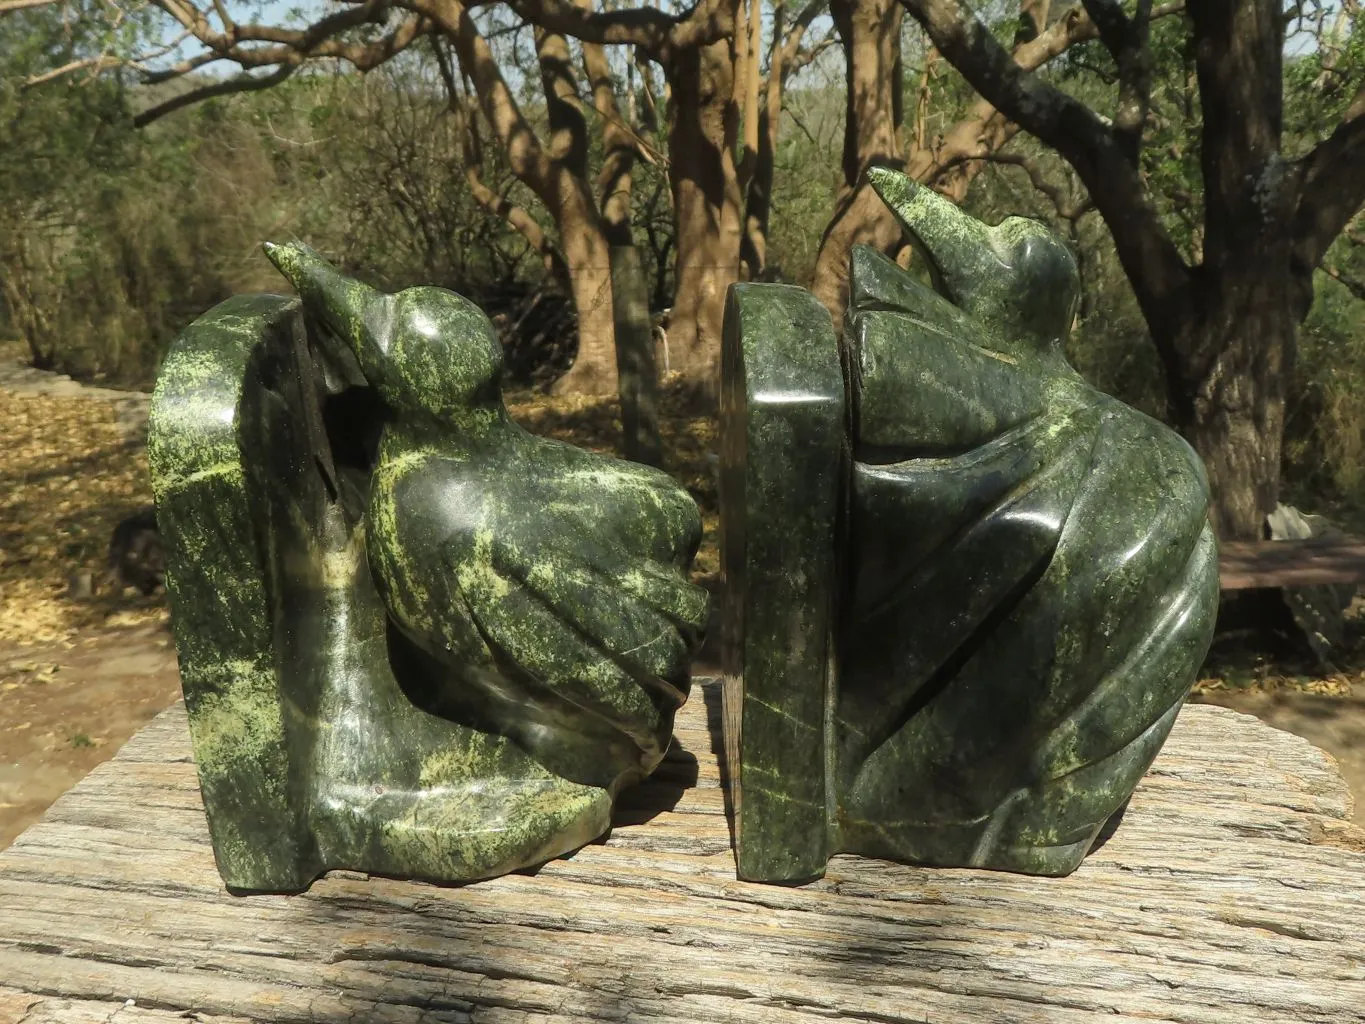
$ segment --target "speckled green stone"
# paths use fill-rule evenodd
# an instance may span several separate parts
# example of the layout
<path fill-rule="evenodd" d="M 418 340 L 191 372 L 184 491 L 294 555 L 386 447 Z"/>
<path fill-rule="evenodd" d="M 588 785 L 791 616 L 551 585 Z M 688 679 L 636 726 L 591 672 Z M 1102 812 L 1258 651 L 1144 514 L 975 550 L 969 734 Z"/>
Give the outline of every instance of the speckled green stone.
<path fill-rule="evenodd" d="M 836 533 L 844 467 L 845 391 L 837 344 L 827 312 L 809 293 L 789 286 L 736 285 L 730 292 L 723 351 L 721 503 L 724 517 L 723 668 L 728 678 L 725 727 L 739 876 L 746 879 L 801 881 L 821 874 L 830 853 L 825 732 L 836 578 Z"/>
<path fill-rule="evenodd" d="M 871 249 L 854 249 L 845 347 L 852 461 L 848 480 L 833 497 L 828 479 L 793 474 L 771 484 L 792 503 L 847 508 L 837 559 L 831 669 L 812 686 L 826 700 L 825 732 L 804 754 L 828 772 L 830 849 L 916 862 L 1059 875 L 1075 870 L 1112 814 L 1121 809 L 1164 741 L 1210 643 L 1218 593 L 1216 545 L 1207 519 L 1208 489 L 1201 463 L 1187 444 L 1169 429 L 1088 386 L 1065 361 L 1064 346 L 1079 296 L 1077 270 L 1069 251 L 1039 223 L 1016 217 L 989 228 L 901 174 L 873 171 L 873 183 L 905 225 L 934 282 L 930 289 Z M 808 555 L 783 549 L 765 571 L 779 576 Z M 744 747 L 742 772 L 777 755 L 751 742 Z M 746 681 L 756 638 L 739 635 L 736 649 Z M 776 354 L 796 343 L 769 335 L 758 347 Z M 758 836 L 739 834 L 740 862 Z M 726 559 L 745 542 L 726 533 Z M 756 295 L 736 292 L 739 317 Z"/>
<path fill-rule="evenodd" d="M 480 879 L 544 861 L 589 842 L 607 830 L 614 793 L 648 773 L 664 754 L 706 614 L 707 596 L 685 578 L 700 537 L 700 515 L 684 490 L 658 471 L 528 435 L 507 417 L 500 395 L 501 352 L 485 316 L 463 298 L 434 287 L 387 295 L 344 277 L 303 246 L 272 246 L 268 252 L 302 297 L 242 296 L 220 305 L 187 329 L 169 354 L 154 395 L 149 450 L 183 684 L 214 850 L 223 879 L 233 891 L 298 891 L 326 868 L 343 868 L 441 881 Z"/>

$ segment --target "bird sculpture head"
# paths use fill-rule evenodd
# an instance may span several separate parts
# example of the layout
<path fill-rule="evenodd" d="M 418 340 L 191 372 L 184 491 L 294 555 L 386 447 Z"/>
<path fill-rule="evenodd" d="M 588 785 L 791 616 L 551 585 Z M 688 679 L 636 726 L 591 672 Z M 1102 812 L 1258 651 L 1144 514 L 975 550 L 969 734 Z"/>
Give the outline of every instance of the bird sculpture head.
<path fill-rule="evenodd" d="M 311 248 L 300 243 L 264 243 L 265 254 L 299 292 L 307 315 L 351 347 L 366 377 L 386 403 L 400 414 L 466 426 L 472 416 L 500 411 L 500 382 L 503 363 L 502 349 L 485 314 L 473 303 L 450 290 L 434 287 L 414 287 L 390 295 L 344 275 Z"/>
<path fill-rule="evenodd" d="M 1079 271 L 1070 249 L 1041 222 L 1024 217 L 1012 216 L 991 228 L 960 210 L 956 205 L 902 173 L 883 168 L 871 168 L 868 173 L 870 183 L 909 233 L 917 256 L 926 260 L 936 290 L 995 334 L 1042 353 L 1059 348 L 1067 338 L 1078 307 L 1080 292 Z"/>

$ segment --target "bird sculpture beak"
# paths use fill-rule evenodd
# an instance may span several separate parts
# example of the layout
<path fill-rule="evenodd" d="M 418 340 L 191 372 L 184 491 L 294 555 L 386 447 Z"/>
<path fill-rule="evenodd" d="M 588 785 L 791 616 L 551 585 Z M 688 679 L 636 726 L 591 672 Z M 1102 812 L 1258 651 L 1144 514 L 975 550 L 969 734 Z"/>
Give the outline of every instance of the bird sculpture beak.
<path fill-rule="evenodd" d="M 301 243 L 266 243 L 262 244 L 266 255 L 298 292 L 307 314 L 323 325 L 352 348 L 367 376 L 374 377 L 385 356 L 384 332 L 379 329 L 387 296 L 376 289 L 342 274 L 331 264 L 311 248 Z"/>
<path fill-rule="evenodd" d="M 904 174 L 887 168 L 872 167 L 867 172 L 868 181 L 908 232 L 917 255 L 929 263 L 936 288 L 957 305 L 970 309 L 975 291 L 996 282 L 1002 271 L 1007 271 L 996 254 L 994 230 L 966 214 L 950 201 Z"/>

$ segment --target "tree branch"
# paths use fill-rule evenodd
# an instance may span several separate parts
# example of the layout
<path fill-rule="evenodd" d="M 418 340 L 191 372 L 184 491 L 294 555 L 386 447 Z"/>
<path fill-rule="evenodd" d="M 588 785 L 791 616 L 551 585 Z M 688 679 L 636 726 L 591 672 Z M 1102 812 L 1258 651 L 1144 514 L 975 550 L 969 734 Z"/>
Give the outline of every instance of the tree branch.
<path fill-rule="evenodd" d="M 325 19 L 302 31 L 282 30 L 261 26 L 245 26 L 236 31 L 259 36 L 265 34 L 278 38 L 292 37 L 293 42 L 245 50 L 234 44 L 209 50 L 213 57 L 197 56 L 161 74 L 157 80 L 166 80 L 218 59 L 232 60 L 245 69 L 242 75 L 194 89 L 141 112 L 133 120 L 135 127 L 142 127 L 175 111 L 207 99 L 243 92 L 257 91 L 280 83 L 289 77 L 302 63 L 311 58 L 326 57 L 345 60 L 361 71 L 369 70 L 393 57 L 430 30 L 430 23 L 421 17 L 415 16 L 406 20 L 386 36 L 368 43 L 327 38 L 327 33 L 341 31 L 344 26 L 334 19 Z M 273 67 L 266 75 L 251 75 L 250 68 Z M 215 38 L 225 40 L 230 37 L 211 33 Z"/>
<path fill-rule="evenodd" d="M 794 75 L 814 61 L 828 48 L 837 42 L 837 36 L 832 29 L 824 37 L 805 49 L 802 44 L 805 35 L 816 18 L 828 8 L 828 0 L 811 0 L 802 9 L 788 30 L 778 35 L 778 22 L 774 22 L 774 37 L 770 51 L 768 75 L 769 79 L 777 72 L 779 89 Z"/>
<path fill-rule="evenodd" d="M 509 0 L 508 5 L 524 20 L 543 29 L 572 37 L 584 42 L 603 44 L 623 44 L 643 48 L 658 60 L 671 48 L 684 48 L 716 42 L 726 37 L 733 27 L 727 4 L 716 0 L 701 0 L 688 11 L 674 16 L 651 6 L 599 13 L 577 6 L 569 0 Z"/>
<path fill-rule="evenodd" d="M 185 60 L 166 68 L 145 72 L 141 78 L 142 84 L 148 85 L 158 84 L 189 73 L 207 65 L 227 58 L 211 50 L 205 50 Z"/>
<path fill-rule="evenodd" d="M 345 60 L 363 70 L 377 65 L 413 41 L 421 33 L 416 30 L 422 19 L 410 18 L 381 40 L 369 43 L 337 39 L 345 31 L 368 24 L 382 24 L 388 19 L 390 9 L 385 0 L 371 0 L 327 15 L 303 29 L 289 29 L 277 26 L 256 24 L 236 25 L 229 20 L 222 32 L 214 28 L 206 12 L 182 0 L 152 0 L 218 58 L 231 60 L 245 68 L 268 67 L 307 57 L 331 57 Z M 241 44 L 266 43 L 274 45 L 251 47 Z"/>
<path fill-rule="evenodd" d="M 62 0 L 0 0 L 0 16 L 16 11 L 62 2 Z"/>
<path fill-rule="evenodd" d="M 792 65 L 799 60 L 802 53 L 801 45 L 805 34 L 819 15 L 827 11 L 829 0 L 811 0 L 802 9 L 789 28 L 779 34 L 779 26 L 775 20 L 774 27 L 775 33 L 770 52 L 770 75 L 774 64 L 778 67 L 780 77 L 786 78 L 793 72 Z M 835 41 L 835 35 L 831 32 L 817 45 L 821 49 Z"/>
<path fill-rule="evenodd" d="M 141 128 L 175 111 L 212 98 L 244 92 L 258 91 L 279 84 L 292 75 L 297 68 L 297 62 L 281 66 L 271 74 L 258 76 L 244 71 L 241 75 L 194 89 L 163 102 L 136 115 L 133 120 L 134 127 Z"/>
<path fill-rule="evenodd" d="M 484 116 L 507 155 L 512 172 L 555 212 L 560 202 L 553 185 L 554 171 L 553 162 L 530 123 L 522 113 L 487 41 L 480 32 L 467 7 L 458 0 L 407 0 L 407 6 L 430 18 L 453 44 L 462 72 L 469 78 Z"/>
<path fill-rule="evenodd" d="M 621 118 L 612 74 L 604 45 L 584 42 L 581 47 L 584 67 L 596 110 L 603 123 L 601 135 L 603 155 L 597 182 L 604 229 L 612 246 L 632 245 L 631 225 L 632 171 L 644 141 Z"/>
<path fill-rule="evenodd" d="M 1365 203 L 1365 87 L 1362 87 L 1348 108 L 1342 122 L 1332 134 L 1298 162 L 1294 174 L 1294 244 L 1300 265 L 1310 269 L 1318 265 L 1333 241 Z"/>
<path fill-rule="evenodd" d="M 1118 71 L 1119 92 L 1117 110 L 1114 120 L 1114 131 L 1132 164 L 1136 165 L 1140 153 L 1142 134 L 1151 100 L 1152 63 L 1149 45 L 1151 15 L 1151 0 L 1138 0 L 1134 17 L 1128 18 L 1118 0 L 1083 0 L 1085 9 L 1098 31 L 1100 39 L 1113 58 Z"/>
<path fill-rule="evenodd" d="M 22 86 L 26 89 L 37 87 L 77 71 L 87 69 L 91 71 L 92 76 L 97 75 L 104 71 L 123 66 L 130 66 L 145 73 L 145 62 L 154 60 L 174 50 L 191 34 L 185 30 L 176 37 L 155 50 L 143 54 L 131 60 L 115 56 L 106 52 L 92 57 L 76 60 L 25 80 Z"/>
<path fill-rule="evenodd" d="M 902 0 L 903 4 L 922 26 L 937 49 L 951 62 L 986 101 L 1065 158 L 1076 171 L 1111 230 L 1119 256 L 1156 338 L 1169 338 L 1168 323 L 1187 294 L 1191 274 L 1144 194 L 1142 181 L 1115 133 L 1094 111 L 1023 67 L 1023 53 L 1046 37 L 1048 33 L 1021 47 L 1015 60 L 961 0 Z M 1073 9 L 1064 19 L 1088 18 Z"/>
<path fill-rule="evenodd" d="M 1047 197 L 1061 218 L 1068 221 L 1074 222 L 1095 208 L 1090 196 L 1071 198 L 1065 189 L 1049 181 L 1034 161 L 1024 154 L 998 150 L 979 157 L 987 162 L 1018 167 L 1025 171 L 1034 189 Z"/>
<path fill-rule="evenodd" d="M 76 60 L 25 80 L 23 84 L 24 88 L 34 88 L 80 70 L 90 70 L 93 75 L 97 75 L 103 71 L 124 65 L 125 61 L 121 58 L 111 56 L 107 54 L 102 54 L 93 57 Z"/>
<path fill-rule="evenodd" d="M 938 58 L 935 51 L 931 51 L 926 62 L 920 89 L 915 139 L 907 163 L 906 172 L 920 182 L 929 185 L 959 201 L 964 198 L 972 180 L 982 168 L 980 161 L 1007 145 L 1020 129 L 985 99 L 978 99 L 966 116 L 954 124 L 947 133 L 930 141 L 924 130 L 930 98 L 930 86 Z M 1096 38 L 1097 27 L 1074 6 L 1042 33 L 1020 32 L 1013 53 L 1014 61 L 1027 71 L 1042 66 L 1078 43 Z M 1031 26 L 1046 20 L 1042 4 L 1037 4 L 1035 9 L 1028 12 Z"/>
<path fill-rule="evenodd" d="M 465 178 L 475 201 L 516 230 L 540 257 L 544 268 L 564 290 L 565 294 L 571 294 L 569 274 L 561 253 L 529 212 L 492 188 L 482 178 L 482 148 L 479 144 L 477 129 L 477 112 L 467 92 L 459 87 L 449 57 L 437 39 L 432 37 L 432 46 L 443 83 L 446 89 L 448 110 L 455 119 L 461 139 Z"/>
<path fill-rule="evenodd" d="M 815 62 L 829 49 L 838 44 L 837 33 L 832 29 L 809 45 L 799 49 L 783 67 L 783 74 L 784 80 L 788 80 Z"/>

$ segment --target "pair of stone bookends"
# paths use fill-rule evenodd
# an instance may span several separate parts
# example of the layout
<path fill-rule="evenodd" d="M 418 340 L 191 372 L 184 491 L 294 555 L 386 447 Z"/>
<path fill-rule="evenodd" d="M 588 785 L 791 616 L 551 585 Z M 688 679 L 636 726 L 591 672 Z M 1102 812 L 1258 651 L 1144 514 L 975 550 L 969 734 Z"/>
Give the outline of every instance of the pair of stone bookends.
<path fill-rule="evenodd" d="M 990 229 L 899 174 L 873 176 L 934 278 L 930 289 L 873 250 L 855 249 L 842 345 L 823 306 L 794 286 L 735 285 L 728 300 L 721 408 L 726 752 L 740 877 L 791 883 L 819 877 L 834 852 L 1051 875 L 1070 873 L 1129 796 L 1166 737 L 1208 646 L 1219 588 L 1206 482 L 1198 458 L 1172 431 L 1087 386 L 1063 358 L 1079 287 L 1071 254 L 1037 222 L 1014 218 Z M 615 794 L 654 769 L 668 746 L 707 614 L 707 593 L 687 580 L 701 525 L 690 496 L 662 472 L 529 435 L 508 418 L 500 394 L 501 351 L 487 318 L 466 299 L 435 287 L 385 294 L 344 276 L 301 245 L 267 247 L 300 297 L 235 297 L 191 325 L 170 352 L 154 395 L 149 453 L 192 740 L 217 863 L 232 891 L 299 891 L 329 867 L 450 882 L 483 878 L 544 862 L 606 832 Z"/>

